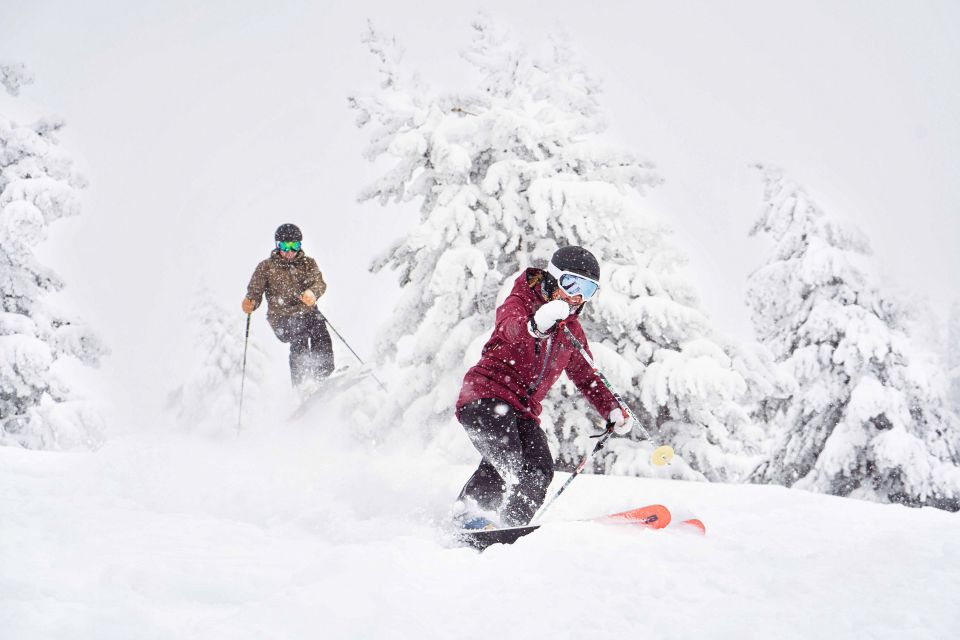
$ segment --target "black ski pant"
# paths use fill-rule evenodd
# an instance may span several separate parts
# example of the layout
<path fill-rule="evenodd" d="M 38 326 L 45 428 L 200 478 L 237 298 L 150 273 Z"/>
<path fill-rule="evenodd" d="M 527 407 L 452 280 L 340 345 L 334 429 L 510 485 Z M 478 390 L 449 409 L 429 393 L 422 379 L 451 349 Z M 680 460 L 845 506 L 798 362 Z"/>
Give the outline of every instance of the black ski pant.
<path fill-rule="evenodd" d="M 290 345 L 289 361 L 292 381 L 295 387 L 307 379 L 320 380 L 330 375 L 334 368 L 334 359 L 331 338 L 322 315 L 316 309 L 306 312 L 280 318 L 274 331 L 281 341 Z"/>
<path fill-rule="evenodd" d="M 554 472 L 554 464 L 545 433 L 534 420 L 525 418 L 509 404 L 499 399 L 481 399 L 466 405 L 459 411 L 459 420 L 482 457 L 480 465 L 461 490 L 460 500 L 473 499 L 481 509 L 499 512 L 503 526 L 517 526 L 527 524 L 543 503 Z"/>

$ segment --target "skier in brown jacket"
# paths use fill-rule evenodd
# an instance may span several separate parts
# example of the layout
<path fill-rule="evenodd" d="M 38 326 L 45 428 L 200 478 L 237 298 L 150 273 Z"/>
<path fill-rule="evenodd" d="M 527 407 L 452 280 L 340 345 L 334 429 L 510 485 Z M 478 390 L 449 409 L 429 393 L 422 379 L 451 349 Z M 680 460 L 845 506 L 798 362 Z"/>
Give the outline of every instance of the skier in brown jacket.
<path fill-rule="evenodd" d="M 264 293 L 268 302 L 267 320 L 281 342 L 290 344 L 289 362 L 293 385 L 304 390 L 330 375 L 334 368 L 334 362 L 331 339 L 323 316 L 316 307 L 317 299 L 325 293 L 326 285 L 316 262 L 302 251 L 302 232 L 297 226 L 289 223 L 280 226 L 275 233 L 276 246 L 269 258 L 259 263 L 251 278 L 242 305 L 243 312 L 249 314 L 260 306 Z"/>

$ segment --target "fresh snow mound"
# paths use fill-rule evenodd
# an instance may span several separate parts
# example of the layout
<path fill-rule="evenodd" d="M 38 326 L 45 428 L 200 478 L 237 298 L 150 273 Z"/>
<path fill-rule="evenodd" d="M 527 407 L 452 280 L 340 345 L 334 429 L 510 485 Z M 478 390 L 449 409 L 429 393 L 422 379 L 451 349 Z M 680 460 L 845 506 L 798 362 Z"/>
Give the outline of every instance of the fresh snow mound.
<path fill-rule="evenodd" d="M 136 436 L 112 441 L 96 453 L 54 453 L 0 447 L 0 628 L 5 638 L 473 638 L 706 637 L 948 638 L 960 627 L 954 596 L 960 592 L 960 516 L 932 509 L 908 509 L 767 486 L 712 484 L 602 476 L 579 477 L 545 517 L 546 522 L 594 516 L 657 502 L 671 506 L 676 518 L 697 514 L 708 526 L 708 536 L 573 522 L 547 527 L 509 546 L 494 547 L 483 553 L 450 545 L 438 526 L 470 469 L 418 451 L 384 451 L 349 441 L 342 426 L 315 422 L 251 430 L 219 440 L 186 435 Z"/>

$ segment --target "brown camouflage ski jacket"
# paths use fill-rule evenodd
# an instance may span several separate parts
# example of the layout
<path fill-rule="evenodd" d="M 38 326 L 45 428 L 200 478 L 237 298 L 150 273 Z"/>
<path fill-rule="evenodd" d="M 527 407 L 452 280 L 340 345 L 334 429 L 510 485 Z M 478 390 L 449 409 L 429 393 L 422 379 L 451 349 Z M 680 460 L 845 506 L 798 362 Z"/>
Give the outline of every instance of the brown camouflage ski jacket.
<path fill-rule="evenodd" d="M 247 297 L 255 303 L 255 308 L 259 307 L 265 293 L 268 304 L 267 318 L 272 328 L 277 329 L 277 322 L 280 318 L 306 312 L 310 310 L 299 298 L 308 289 L 318 298 L 324 294 L 326 286 L 316 261 L 301 250 L 293 260 L 287 261 L 280 255 L 278 250 L 273 250 L 269 258 L 259 263 L 248 284 Z"/>

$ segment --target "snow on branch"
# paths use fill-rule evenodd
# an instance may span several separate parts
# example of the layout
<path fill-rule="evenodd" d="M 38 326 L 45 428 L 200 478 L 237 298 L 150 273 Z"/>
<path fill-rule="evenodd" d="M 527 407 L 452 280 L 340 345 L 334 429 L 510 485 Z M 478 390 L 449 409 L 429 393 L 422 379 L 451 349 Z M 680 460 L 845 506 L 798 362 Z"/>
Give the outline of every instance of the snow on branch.
<path fill-rule="evenodd" d="M 10 96 L 18 96 L 21 88 L 34 82 L 34 76 L 23 63 L 0 61 L 0 82 Z"/>

